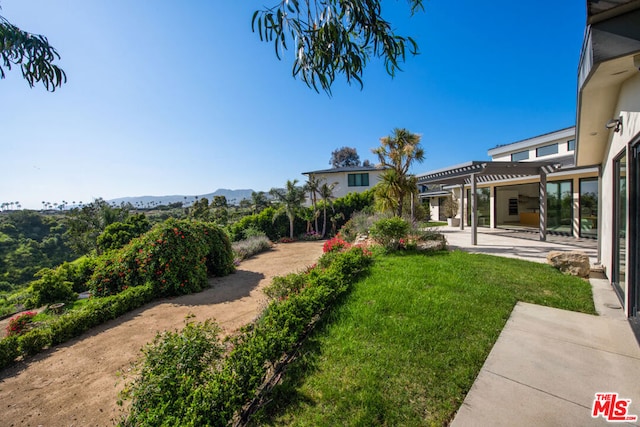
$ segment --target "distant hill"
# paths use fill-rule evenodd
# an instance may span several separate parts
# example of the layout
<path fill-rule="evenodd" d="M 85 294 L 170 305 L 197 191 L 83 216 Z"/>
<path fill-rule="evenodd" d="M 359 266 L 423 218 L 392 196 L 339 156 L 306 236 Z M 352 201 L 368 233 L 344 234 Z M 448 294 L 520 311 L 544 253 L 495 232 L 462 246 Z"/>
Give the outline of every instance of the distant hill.
<path fill-rule="evenodd" d="M 144 207 L 162 205 L 167 205 L 172 203 L 181 202 L 186 206 L 190 205 L 197 199 L 207 198 L 210 202 L 216 196 L 225 196 L 228 203 L 236 205 L 243 199 L 251 199 L 251 195 L 254 190 L 248 189 L 231 190 L 229 189 L 219 189 L 211 193 L 196 195 L 179 195 L 126 197 L 107 200 L 108 203 L 118 205 L 122 203 L 129 203 L 136 207 Z"/>

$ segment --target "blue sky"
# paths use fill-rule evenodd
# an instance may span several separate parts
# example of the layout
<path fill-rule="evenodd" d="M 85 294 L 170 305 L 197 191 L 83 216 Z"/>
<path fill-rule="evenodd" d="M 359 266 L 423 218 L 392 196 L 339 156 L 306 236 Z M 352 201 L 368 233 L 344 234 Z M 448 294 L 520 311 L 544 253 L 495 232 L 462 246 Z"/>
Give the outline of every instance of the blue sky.
<path fill-rule="evenodd" d="M 39 209 L 42 201 L 90 201 L 94 198 L 173 194 L 200 195 L 220 188 L 266 190 L 283 185 L 289 179 L 305 180 L 300 172 L 328 168 L 331 151 L 343 146 L 356 147 L 361 159 L 375 160 L 370 151 L 397 126 L 421 135 L 427 159 L 412 170 L 419 173 L 471 160 L 486 159 L 489 148 L 575 125 L 576 75 L 585 22 L 585 1 L 566 0 L 544 5 L 508 0 L 490 2 L 426 0 L 425 11 L 411 17 L 405 1 L 384 0 L 383 9 L 400 34 L 411 35 L 419 42 L 421 55 L 408 58 L 401 72 L 392 80 L 378 61 L 371 61 L 364 75 L 365 89 L 338 81 L 331 97 L 311 90 L 291 76 L 291 52 L 278 62 L 271 44 L 262 43 L 250 27 L 253 10 L 271 2 L 190 0 L 185 2 L 113 0 L 0 0 L 1 15 L 25 30 L 46 35 L 62 57 L 58 64 L 67 72 L 68 83 L 51 94 L 40 85 L 30 89 L 16 68 L 0 81 L 0 149 L 3 161 L 0 170 L 0 202 L 20 201 L 23 207 Z"/>

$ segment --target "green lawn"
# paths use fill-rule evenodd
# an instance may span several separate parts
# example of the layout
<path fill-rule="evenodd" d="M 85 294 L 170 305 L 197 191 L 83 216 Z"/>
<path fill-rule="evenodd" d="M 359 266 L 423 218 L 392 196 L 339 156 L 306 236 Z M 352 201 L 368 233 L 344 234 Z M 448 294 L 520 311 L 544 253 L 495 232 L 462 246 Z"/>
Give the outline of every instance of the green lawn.
<path fill-rule="evenodd" d="M 436 227 L 445 226 L 449 223 L 445 222 L 437 221 L 431 221 L 424 224 L 425 227 Z"/>
<path fill-rule="evenodd" d="M 401 253 L 377 257 L 370 275 L 354 285 L 349 295 L 329 313 L 301 348 L 300 355 L 290 367 L 283 383 L 273 390 L 270 404 L 254 417 L 255 425 L 298 425 L 321 426 L 350 425 L 401 425 L 406 426 L 443 425 L 451 420 L 465 396 L 518 300 L 588 313 L 595 313 L 589 283 L 581 279 L 564 276 L 548 266 L 518 260 L 456 252 L 429 255 Z"/>

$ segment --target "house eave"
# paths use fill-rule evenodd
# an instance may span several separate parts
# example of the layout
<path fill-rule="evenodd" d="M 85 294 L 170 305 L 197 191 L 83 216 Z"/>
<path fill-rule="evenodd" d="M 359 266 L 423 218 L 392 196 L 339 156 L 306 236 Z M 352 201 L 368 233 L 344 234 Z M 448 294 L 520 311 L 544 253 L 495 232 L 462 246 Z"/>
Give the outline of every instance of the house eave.
<path fill-rule="evenodd" d="M 604 126 L 613 116 L 621 84 L 639 70 L 634 65 L 634 56 L 640 55 L 640 1 L 631 1 L 606 11 L 608 19 L 589 19 L 595 22 L 587 27 L 581 53 L 578 74 L 578 87 L 576 129 L 576 166 L 601 163 L 611 131 Z"/>
<path fill-rule="evenodd" d="M 566 128 L 523 140 L 499 146 L 488 150 L 488 154 L 491 158 L 497 156 L 512 152 L 534 147 L 536 146 L 545 144 L 553 141 L 575 137 L 575 126 Z"/>

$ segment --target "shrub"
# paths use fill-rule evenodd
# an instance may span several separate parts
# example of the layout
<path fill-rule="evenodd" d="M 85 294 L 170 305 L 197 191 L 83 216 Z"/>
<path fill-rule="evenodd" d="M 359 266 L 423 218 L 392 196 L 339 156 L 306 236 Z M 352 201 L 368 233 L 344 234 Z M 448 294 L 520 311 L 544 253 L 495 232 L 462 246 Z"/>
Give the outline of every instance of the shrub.
<path fill-rule="evenodd" d="M 350 247 L 350 243 L 345 242 L 341 237 L 338 236 L 326 241 L 323 246 L 323 253 L 334 252 L 339 252 Z"/>
<path fill-rule="evenodd" d="M 398 249 L 400 243 L 400 239 L 404 239 L 406 238 L 410 228 L 408 222 L 401 218 L 395 217 L 382 219 L 375 222 L 372 227 L 370 233 L 371 237 L 377 242 L 383 245 L 387 249 Z"/>
<path fill-rule="evenodd" d="M 263 231 L 252 225 L 249 226 L 242 231 L 242 235 L 244 236 L 244 239 L 250 239 L 250 238 L 263 236 L 266 237 L 266 233 Z"/>
<path fill-rule="evenodd" d="M 21 354 L 30 356 L 38 353 L 52 345 L 52 331 L 48 328 L 44 327 L 31 330 L 23 335 L 18 336 L 18 347 Z"/>
<path fill-rule="evenodd" d="M 26 331 L 29 325 L 33 322 L 33 318 L 38 314 L 34 312 L 26 312 L 12 318 L 11 318 L 6 328 L 6 331 L 8 336 L 20 335 Z"/>
<path fill-rule="evenodd" d="M 264 233 L 272 241 L 276 241 L 281 237 L 289 235 L 289 227 L 288 218 L 284 215 L 280 215 L 274 219 L 276 209 L 272 207 L 268 207 L 259 213 L 246 216 L 233 224 L 228 228 L 230 237 L 232 241 L 239 241 L 246 237 L 244 232 L 248 229 L 258 230 Z M 294 235 L 304 232 L 305 228 L 305 224 L 297 218 L 294 222 Z"/>
<path fill-rule="evenodd" d="M 355 241 L 358 236 L 368 236 L 371 228 L 376 221 L 388 217 L 380 213 L 370 213 L 366 211 L 355 212 L 352 217 L 344 225 L 340 230 L 339 234 L 343 237 L 345 241 L 352 243 Z"/>
<path fill-rule="evenodd" d="M 226 275 L 233 271 L 233 254 L 229 240 L 225 233 L 216 224 L 182 220 L 171 219 L 157 225 L 147 233 L 133 240 L 122 249 L 105 254 L 99 259 L 90 283 L 93 294 L 99 296 L 112 295 L 130 287 L 150 283 L 157 296 L 178 295 L 201 291 L 207 284 L 207 274 L 219 276 Z"/>
<path fill-rule="evenodd" d="M 140 378 L 124 396 L 134 398 L 129 417 L 137 420 L 136 425 L 156 425 L 160 419 L 163 425 L 180 425 L 179 420 L 187 418 L 194 390 L 202 386 L 210 379 L 216 364 L 224 349 L 218 339 L 218 335 L 221 331 L 217 324 L 208 320 L 204 323 L 194 324 L 189 323 L 181 332 L 165 332 L 156 336 L 153 342 L 143 349 L 144 362 L 140 370 Z"/>
<path fill-rule="evenodd" d="M 248 258 L 258 253 L 266 251 L 271 249 L 271 243 L 267 237 L 263 234 L 261 235 L 257 235 L 238 242 L 233 242 L 232 247 L 236 261 L 240 261 Z"/>
<path fill-rule="evenodd" d="M 92 275 L 96 265 L 96 258 L 88 256 L 83 256 L 71 262 L 65 262 L 55 269 L 55 274 L 59 280 L 70 282 L 74 291 L 77 292 L 82 292 L 87 290 L 87 283 Z"/>
<path fill-rule="evenodd" d="M 144 214 L 138 214 L 127 217 L 124 222 L 116 222 L 108 225 L 102 233 L 97 237 L 97 249 L 101 252 L 118 249 L 124 246 L 133 239 L 147 232 L 152 227 Z"/>
<path fill-rule="evenodd" d="M 65 280 L 65 274 L 58 274 L 57 270 L 45 269 L 41 269 L 36 275 L 39 279 L 32 282 L 30 286 L 30 291 L 32 295 L 28 305 L 32 307 L 38 307 L 47 304 L 72 301 L 76 299 L 77 295 L 73 290 L 73 283 L 69 281 Z"/>
<path fill-rule="evenodd" d="M 18 346 L 18 336 L 14 335 L 10 335 L 0 340 L 0 369 L 10 365 L 20 354 Z"/>
<path fill-rule="evenodd" d="M 291 293 L 283 293 L 280 298 L 271 302 L 256 322 L 246 328 L 238 335 L 230 339 L 231 349 L 226 358 L 217 362 L 216 358 L 220 353 L 219 341 L 211 334 L 198 335 L 192 349 L 188 337 L 196 331 L 188 330 L 180 334 L 167 334 L 155 342 L 142 369 L 144 373 L 132 388 L 132 411 L 122 425 L 194 425 L 227 426 L 237 412 L 253 397 L 265 378 L 269 367 L 277 363 L 304 335 L 316 316 L 326 310 L 348 287 L 351 282 L 370 265 L 371 260 L 362 248 L 355 248 L 342 253 L 334 252 L 334 263 L 324 270 L 313 268 L 306 272 L 288 276 L 281 281 L 282 289 L 292 289 Z M 183 354 L 192 356 L 182 363 L 176 362 Z M 185 366 L 194 368 L 185 372 Z"/>
<path fill-rule="evenodd" d="M 327 209 L 327 215 L 335 216 L 337 218 L 336 225 L 336 230 L 338 230 L 357 212 L 363 211 L 369 213 L 373 212 L 374 200 L 374 191 L 372 189 L 359 193 L 350 193 L 343 197 L 337 199 L 333 202 L 331 207 Z M 322 210 L 324 202 L 322 200 L 318 205 L 320 210 Z M 327 222 L 329 225 L 329 221 L 327 218 Z"/>
<path fill-rule="evenodd" d="M 292 273 L 285 276 L 280 276 L 274 277 L 271 283 L 263 289 L 264 293 L 269 297 L 273 299 L 281 299 L 292 293 L 297 293 L 303 288 L 307 280 L 307 279 L 304 275 L 296 273 Z"/>

